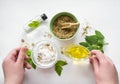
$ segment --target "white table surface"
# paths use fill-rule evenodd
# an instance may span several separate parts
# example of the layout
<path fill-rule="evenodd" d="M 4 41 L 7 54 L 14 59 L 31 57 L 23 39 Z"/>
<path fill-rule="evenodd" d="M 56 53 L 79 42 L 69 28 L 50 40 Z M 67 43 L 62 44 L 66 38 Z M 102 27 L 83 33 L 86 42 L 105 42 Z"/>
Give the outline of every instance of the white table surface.
<path fill-rule="evenodd" d="M 81 23 L 81 25 L 86 21 L 84 20 L 87 20 L 93 28 L 100 30 L 105 36 L 106 37 L 106 41 L 110 43 L 109 44 L 105 49 L 105 54 L 111 58 L 115 64 L 117 68 L 119 75 L 120 75 L 120 47 L 119 43 L 120 43 L 119 35 L 120 33 L 120 0 L 0 0 L 0 68 L 0 84 L 3 84 L 4 78 L 2 68 L 2 62 L 4 58 L 10 50 L 20 45 L 20 40 L 22 35 L 21 35 L 23 31 L 23 26 L 27 21 L 31 19 L 35 16 L 40 14 L 45 13 L 48 15 L 48 19 L 45 24 L 41 25 L 42 26 L 38 29 L 42 28 L 42 30 L 48 30 L 49 32 L 49 24 L 52 17 L 57 13 L 65 11 L 73 13 L 78 19 Z M 92 68 L 90 64 L 83 64 L 75 65 L 71 63 L 70 63 L 66 66 L 65 66 L 61 77 L 57 76 L 57 75 L 54 70 L 54 68 L 46 69 L 47 70 L 38 69 L 34 70 L 32 69 L 25 72 L 24 84 L 95 84 L 95 81 Z M 81 38 L 81 33 L 78 33 L 74 40 L 68 41 L 69 42 L 64 42 L 54 39 L 59 51 L 59 47 L 67 44 L 68 43 L 78 43 L 83 40 Z M 82 25 L 80 28 L 81 31 Z M 61 56 L 61 55 L 62 54 L 58 55 Z M 35 40 L 37 39 L 32 39 Z"/>

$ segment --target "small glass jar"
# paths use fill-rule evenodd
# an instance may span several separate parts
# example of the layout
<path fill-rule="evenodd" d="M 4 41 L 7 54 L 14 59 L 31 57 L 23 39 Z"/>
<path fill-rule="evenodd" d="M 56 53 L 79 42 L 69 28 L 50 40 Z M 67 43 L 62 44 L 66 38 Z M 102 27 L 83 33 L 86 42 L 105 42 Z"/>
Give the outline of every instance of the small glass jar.
<path fill-rule="evenodd" d="M 64 46 L 62 49 L 63 54 L 71 59 L 72 59 L 73 63 L 74 61 L 79 62 L 85 60 L 89 57 L 89 50 L 83 46 L 75 44 L 69 44 L 71 45 Z"/>
<path fill-rule="evenodd" d="M 39 27 L 41 23 L 47 19 L 47 15 L 45 13 L 43 14 L 38 16 L 31 20 L 26 24 L 24 28 L 25 32 L 27 32 L 27 33 L 32 31 Z"/>

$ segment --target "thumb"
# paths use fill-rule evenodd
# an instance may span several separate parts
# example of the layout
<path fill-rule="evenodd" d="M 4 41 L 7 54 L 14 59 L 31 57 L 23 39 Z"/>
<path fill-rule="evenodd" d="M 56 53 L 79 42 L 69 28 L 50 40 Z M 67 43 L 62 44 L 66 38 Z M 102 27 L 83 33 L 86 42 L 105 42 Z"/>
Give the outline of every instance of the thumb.
<path fill-rule="evenodd" d="M 22 47 L 20 50 L 20 53 L 19 51 L 17 62 L 21 64 L 24 64 L 24 60 L 26 55 L 27 48 L 26 47 Z"/>
<path fill-rule="evenodd" d="M 97 59 L 95 58 L 89 58 L 92 65 L 93 65 L 94 73 L 98 72 L 99 68 L 99 63 Z"/>

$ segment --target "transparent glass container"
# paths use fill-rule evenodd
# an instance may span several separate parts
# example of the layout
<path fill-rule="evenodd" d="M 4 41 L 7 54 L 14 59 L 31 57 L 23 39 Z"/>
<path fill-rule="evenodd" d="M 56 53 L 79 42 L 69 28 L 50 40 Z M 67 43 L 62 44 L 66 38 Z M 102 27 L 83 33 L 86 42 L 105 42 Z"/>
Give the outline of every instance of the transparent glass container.
<path fill-rule="evenodd" d="M 63 54 L 69 58 L 73 60 L 71 61 L 75 61 L 78 62 L 83 61 L 87 59 L 88 59 L 89 55 L 89 50 L 83 46 L 75 44 L 69 44 L 71 45 L 64 46 L 62 49 Z"/>
<path fill-rule="evenodd" d="M 34 18 L 25 24 L 24 28 L 25 32 L 29 33 L 30 32 L 34 30 L 39 27 L 41 23 L 47 19 L 47 15 L 45 14 L 41 14 L 43 15 L 39 15 Z"/>

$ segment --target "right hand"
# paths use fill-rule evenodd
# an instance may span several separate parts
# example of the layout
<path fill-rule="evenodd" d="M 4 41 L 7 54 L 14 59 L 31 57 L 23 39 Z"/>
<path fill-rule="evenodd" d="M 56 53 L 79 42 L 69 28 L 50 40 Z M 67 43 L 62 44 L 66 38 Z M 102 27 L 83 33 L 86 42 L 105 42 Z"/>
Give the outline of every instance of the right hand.
<path fill-rule="evenodd" d="M 90 58 L 89 58 L 92 65 L 93 65 L 94 73 L 96 81 L 97 84 L 119 84 L 118 75 L 117 71 L 115 67 L 115 66 L 111 60 L 111 59 L 106 56 L 103 56 L 105 55 L 101 52 L 97 50 L 92 50 L 90 54 Z M 91 57 L 94 55 L 95 55 L 95 57 Z"/>
<path fill-rule="evenodd" d="M 21 47 L 23 48 L 17 48 L 11 51 L 5 59 L 4 58 L 3 65 L 3 69 L 5 80 L 5 84 L 22 84 L 24 78 L 24 74 L 25 70 L 24 68 L 30 69 L 31 67 L 32 66 L 25 62 L 25 60 L 28 59 L 28 55 L 27 57 L 26 54 L 27 48 L 25 47 Z"/>

